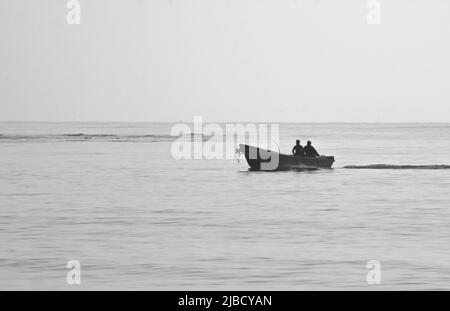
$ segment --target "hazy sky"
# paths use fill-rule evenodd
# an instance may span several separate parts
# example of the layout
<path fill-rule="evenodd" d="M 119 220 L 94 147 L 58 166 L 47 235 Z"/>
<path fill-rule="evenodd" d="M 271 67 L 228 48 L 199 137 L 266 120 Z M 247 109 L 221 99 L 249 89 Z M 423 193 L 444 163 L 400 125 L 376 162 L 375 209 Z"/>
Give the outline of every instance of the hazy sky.
<path fill-rule="evenodd" d="M 81 25 L 67 25 L 67 0 L 0 0 L 0 120 L 79 121 L 192 121 L 194 115 L 200 115 L 207 121 L 423 121 L 450 122 L 450 0 L 381 0 L 382 25 L 368 25 L 366 20 L 368 0 L 81 0 Z"/>

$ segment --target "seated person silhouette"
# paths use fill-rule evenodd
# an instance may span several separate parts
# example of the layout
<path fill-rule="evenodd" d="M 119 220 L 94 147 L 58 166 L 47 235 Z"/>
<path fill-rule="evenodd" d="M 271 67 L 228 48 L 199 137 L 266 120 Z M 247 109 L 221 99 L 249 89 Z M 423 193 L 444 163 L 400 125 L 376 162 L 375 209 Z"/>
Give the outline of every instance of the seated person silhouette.
<path fill-rule="evenodd" d="M 298 156 L 304 156 L 304 152 L 303 148 L 300 144 L 300 140 L 296 140 L 296 144 L 293 148 L 292 151 L 293 155 Z"/>
<path fill-rule="evenodd" d="M 303 152 L 304 152 L 306 157 L 318 157 L 320 156 L 316 150 L 311 144 L 311 141 L 308 141 L 306 146 L 303 148 Z"/>

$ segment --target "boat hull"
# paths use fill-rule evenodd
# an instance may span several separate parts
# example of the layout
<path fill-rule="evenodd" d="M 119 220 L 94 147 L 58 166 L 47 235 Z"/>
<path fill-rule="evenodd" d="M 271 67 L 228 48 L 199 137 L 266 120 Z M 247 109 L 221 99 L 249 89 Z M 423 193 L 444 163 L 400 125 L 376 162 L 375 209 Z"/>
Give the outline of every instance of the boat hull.
<path fill-rule="evenodd" d="M 262 170 L 287 170 L 304 169 L 331 168 L 335 160 L 333 156 L 307 157 L 302 156 L 286 155 L 252 146 L 248 145 L 240 144 L 237 151 L 243 153 L 251 170 L 259 171 Z M 276 157 L 278 157 L 278 161 L 276 161 Z"/>

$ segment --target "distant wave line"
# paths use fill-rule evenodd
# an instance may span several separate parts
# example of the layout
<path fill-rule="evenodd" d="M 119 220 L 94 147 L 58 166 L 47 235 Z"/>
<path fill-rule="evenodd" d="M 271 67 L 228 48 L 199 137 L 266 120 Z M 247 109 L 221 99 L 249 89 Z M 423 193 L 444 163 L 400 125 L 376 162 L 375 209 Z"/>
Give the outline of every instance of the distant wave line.
<path fill-rule="evenodd" d="M 96 134 L 74 133 L 70 133 L 68 134 L 54 134 L 32 135 L 23 135 L 19 134 L 15 135 L 8 135 L 0 134 L 0 140 L 6 141 L 11 140 L 15 141 L 20 140 L 26 141 L 27 140 L 55 140 L 72 141 L 97 140 L 105 139 L 109 141 L 122 141 L 145 140 L 149 139 L 153 142 L 169 141 L 173 141 L 180 138 L 187 137 L 185 138 L 201 136 L 202 140 L 206 140 L 210 138 L 210 136 L 199 134 L 193 133 L 189 135 L 181 135 L 177 136 L 173 135 L 153 134 L 122 134 L 124 135 L 116 134 Z"/>

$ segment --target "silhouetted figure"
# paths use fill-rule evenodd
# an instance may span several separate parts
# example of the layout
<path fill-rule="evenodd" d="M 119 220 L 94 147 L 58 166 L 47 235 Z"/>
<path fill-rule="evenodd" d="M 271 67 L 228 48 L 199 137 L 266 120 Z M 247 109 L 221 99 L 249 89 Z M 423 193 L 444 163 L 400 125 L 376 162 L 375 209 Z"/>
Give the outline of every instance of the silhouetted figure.
<path fill-rule="evenodd" d="M 296 144 L 293 148 L 292 151 L 293 155 L 298 156 L 304 156 L 304 150 L 302 146 L 300 144 L 300 140 L 296 140 Z"/>
<path fill-rule="evenodd" d="M 306 157 L 318 157 L 320 156 L 316 150 L 311 144 L 311 141 L 308 141 L 306 146 L 303 148 L 303 152 L 304 152 Z"/>

